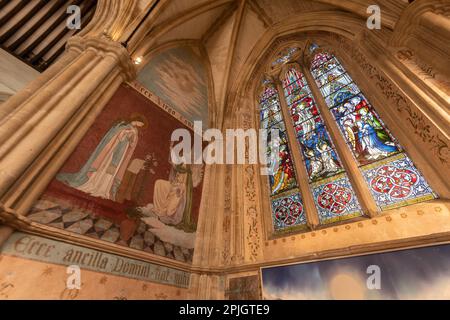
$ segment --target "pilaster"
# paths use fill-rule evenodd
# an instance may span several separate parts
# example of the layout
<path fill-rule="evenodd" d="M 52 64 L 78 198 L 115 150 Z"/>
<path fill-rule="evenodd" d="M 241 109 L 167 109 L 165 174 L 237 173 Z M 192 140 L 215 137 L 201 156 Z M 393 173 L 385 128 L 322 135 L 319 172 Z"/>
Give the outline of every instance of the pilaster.
<path fill-rule="evenodd" d="M 83 137 L 98 115 L 122 82 L 135 78 L 134 66 L 126 49 L 121 45 L 105 36 L 100 37 L 74 37 L 68 40 L 67 52 L 59 62 L 42 75 L 26 89 L 3 105 L 3 117 L 0 123 L 0 202 L 2 210 L 22 215 L 26 215 L 32 205 L 37 199 Z"/>

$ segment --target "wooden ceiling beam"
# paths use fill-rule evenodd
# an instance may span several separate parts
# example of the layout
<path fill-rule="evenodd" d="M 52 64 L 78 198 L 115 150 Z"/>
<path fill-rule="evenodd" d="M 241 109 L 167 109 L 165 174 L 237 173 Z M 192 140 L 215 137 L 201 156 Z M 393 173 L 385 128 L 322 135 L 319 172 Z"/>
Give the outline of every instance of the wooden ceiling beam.
<path fill-rule="evenodd" d="M 68 1 L 65 0 L 57 0 L 49 9 L 43 16 L 39 19 L 21 36 L 10 45 L 8 46 L 8 50 L 13 51 L 15 51 L 21 45 L 31 36 L 49 19 Z"/>
<path fill-rule="evenodd" d="M 22 51 L 21 51 L 19 55 L 25 58 L 41 43 L 67 18 L 65 11 L 64 12 L 64 13 L 59 16 L 49 27 L 45 32 L 44 32 L 34 41 L 26 48 Z M 75 0 L 71 2 L 71 5 L 80 5 L 83 0 Z"/>
<path fill-rule="evenodd" d="M 0 43 L 4 43 L 5 42 L 24 26 L 29 20 L 41 10 L 48 2 L 47 0 L 39 0 L 31 10 L 25 15 L 16 23 L 4 33 L 0 36 Z"/>
<path fill-rule="evenodd" d="M 1 19 L 0 20 L 0 25 L 4 25 L 17 14 L 30 3 L 27 1 L 21 1 L 10 11 Z"/>

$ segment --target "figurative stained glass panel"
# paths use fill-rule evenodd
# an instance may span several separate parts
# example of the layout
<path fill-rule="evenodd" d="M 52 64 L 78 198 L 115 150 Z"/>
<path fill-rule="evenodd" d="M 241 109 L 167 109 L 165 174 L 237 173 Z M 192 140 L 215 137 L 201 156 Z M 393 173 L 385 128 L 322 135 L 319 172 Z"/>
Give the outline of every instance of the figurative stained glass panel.
<path fill-rule="evenodd" d="M 397 207 L 434 199 L 435 196 L 432 190 L 425 180 L 415 167 L 410 159 L 406 156 L 401 154 L 369 166 L 364 167 L 363 172 L 365 178 L 376 201 L 381 208 L 385 210 Z"/>
<path fill-rule="evenodd" d="M 295 102 L 290 107 L 291 117 L 293 124 L 298 136 L 298 141 L 300 144 L 309 176 L 311 181 L 315 181 L 332 176 L 342 171 L 342 165 L 334 149 L 334 147 L 319 111 L 303 74 L 293 67 L 290 67 L 287 71 L 283 80 L 283 84 L 286 100 Z M 303 99 L 297 101 L 294 97 L 300 92 L 304 93 Z"/>
<path fill-rule="evenodd" d="M 316 78 L 325 72 L 330 69 L 326 63 L 333 58 L 330 54 L 326 53 L 319 53 L 317 54 L 316 54 L 312 62 L 312 73 L 315 78 Z"/>
<path fill-rule="evenodd" d="M 271 190 L 271 194 L 274 195 L 290 190 L 297 187 L 296 177 L 292 159 L 287 141 L 281 136 L 279 138 L 271 139 L 268 143 L 268 156 L 272 175 L 269 175 L 269 179 Z M 276 151 L 278 147 L 278 154 Z"/>
<path fill-rule="evenodd" d="M 348 178 L 345 174 L 341 174 L 334 179 L 329 179 L 316 183 L 312 185 L 313 194 L 319 214 L 320 224 L 326 224 L 346 220 L 361 216 L 361 208 L 359 203 Z"/>
<path fill-rule="evenodd" d="M 309 87 L 303 74 L 293 67 L 290 67 L 287 71 L 283 80 L 284 91 L 287 103 L 291 103 L 289 107 L 292 120 L 302 152 L 304 161 L 311 185 L 314 195 L 321 222 L 325 224 L 340 220 L 351 218 L 361 215 L 360 207 L 335 148 Z M 324 205 L 324 190 L 316 191 L 328 185 L 327 189 L 330 193 L 334 186 L 337 191 L 331 196 L 336 198 L 336 202 L 328 205 Z M 344 183 L 346 194 L 351 194 L 350 199 L 340 201 L 337 195 L 343 188 Z M 341 209 L 337 209 L 338 199 Z"/>
<path fill-rule="evenodd" d="M 348 100 L 343 104 L 331 110 L 349 146 L 360 165 L 364 165 L 395 154 L 401 151 L 400 147 L 396 142 L 394 138 L 373 108 L 370 105 L 363 95 L 360 94 Z"/>
<path fill-rule="evenodd" d="M 376 202 L 380 208 L 385 210 L 410 203 L 429 200 L 435 198 L 435 196 L 423 177 L 404 153 L 401 147 L 358 87 L 339 62 L 337 58 L 327 53 L 317 53 L 311 64 L 311 71 L 331 112 L 334 117 L 347 144 L 361 168 Z M 399 160 L 399 156 L 404 160 Z"/>
<path fill-rule="evenodd" d="M 274 228 L 277 231 L 281 231 L 287 228 L 306 228 L 306 219 L 302 200 L 298 188 L 294 166 L 285 130 L 284 120 L 282 115 L 277 91 L 272 83 L 266 81 L 265 88 L 260 97 L 260 120 L 262 129 L 268 129 L 267 146 L 267 152 L 269 169 L 272 174 L 268 176 L 272 201 L 272 212 Z M 278 129 L 277 135 L 272 136 L 271 129 Z"/>
<path fill-rule="evenodd" d="M 287 228 L 291 228 L 300 225 L 306 227 L 306 218 L 304 210 L 303 203 L 299 192 L 286 196 L 282 197 L 272 200 L 272 218 L 275 231 L 280 231 Z"/>
<path fill-rule="evenodd" d="M 332 93 L 336 92 L 343 87 L 348 86 L 352 83 L 352 79 L 346 74 L 345 73 L 338 76 L 330 75 L 327 76 L 327 78 L 328 82 L 323 85 L 320 89 L 321 92 L 324 97 L 327 97 Z"/>
<path fill-rule="evenodd" d="M 317 83 L 319 88 L 321 88 L 328 83 L 334 79 L 336 79 L 342 75 L 346 72 L 344 68 L 338 63 L 336 59 L 333 58 L 322 66 L 322 68 L 321 72 L 317 73 Z"/>

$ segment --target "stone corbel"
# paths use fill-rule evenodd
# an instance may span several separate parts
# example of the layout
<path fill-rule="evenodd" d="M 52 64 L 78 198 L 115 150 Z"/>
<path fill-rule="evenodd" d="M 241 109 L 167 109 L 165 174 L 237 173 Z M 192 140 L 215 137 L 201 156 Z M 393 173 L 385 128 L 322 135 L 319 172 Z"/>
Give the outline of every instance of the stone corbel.
<path fill-rule="evenodd" d="M 439 70 L 444 74 L 450 74 L 450 67 L 445 61 L 449 59 L 450 45 L 448 41 L 450 34 L 450 2 L 443 0 L 429 0 L 425 1 L 416 1 L 409 5 L 402 15 L 397 24 L 388 45 L 394 48 L 398 48 L 407 47 L 415 51 L 421 60 Z"/>

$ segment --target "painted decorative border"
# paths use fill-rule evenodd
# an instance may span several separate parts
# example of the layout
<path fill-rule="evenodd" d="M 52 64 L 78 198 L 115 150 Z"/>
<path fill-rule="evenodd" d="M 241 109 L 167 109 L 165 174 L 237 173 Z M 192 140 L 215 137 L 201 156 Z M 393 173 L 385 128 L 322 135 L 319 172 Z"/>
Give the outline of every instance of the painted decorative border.
<path fill-rule="evenodd" d="M 186 126 L 192 129 L 194 128 L 194 124 L 189 120 L 184 117 L 171 106 L 165 102 L 155 94 L 143 86 L 137 81 L 133 81 L 131 82 L 126 82 L 127 85 L 155 104 L 174 118 L 179 121 Z"/>
<path fill-rule="evenodd" d="M 182 288 L 189 288 L 190 273 L 138 260 L 127 258 L 80 246 L 57 241 L 38 236 L 20 232 L 16 232 L 9 238 L 0 251 L 1 254 L 37 261 L 69 266 L 76 265 L 83 269 L 126 277 L 134 279 L 164 284 L 171 285 Z"/>

